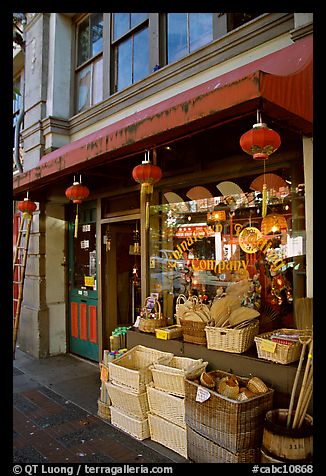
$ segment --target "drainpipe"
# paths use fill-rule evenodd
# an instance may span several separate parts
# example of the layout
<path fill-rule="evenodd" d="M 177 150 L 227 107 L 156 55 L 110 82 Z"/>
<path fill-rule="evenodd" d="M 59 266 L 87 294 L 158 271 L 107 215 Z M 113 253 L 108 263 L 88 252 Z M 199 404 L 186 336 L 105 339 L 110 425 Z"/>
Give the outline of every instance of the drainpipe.
<path fill-rule="evenodd" d="M 20 173 L 24 172 L 23 171 L 23 169 L 19 156 L 19 145 L 20 131 L 22 123 L 22 122 L 25 112 L 22 105 L 22 108 L 17 119 L 17 121 L 15 125 L 14 140 L 14 157 L 15 163 Z M 23 105 L 23 100 L 22 103 Z"/>

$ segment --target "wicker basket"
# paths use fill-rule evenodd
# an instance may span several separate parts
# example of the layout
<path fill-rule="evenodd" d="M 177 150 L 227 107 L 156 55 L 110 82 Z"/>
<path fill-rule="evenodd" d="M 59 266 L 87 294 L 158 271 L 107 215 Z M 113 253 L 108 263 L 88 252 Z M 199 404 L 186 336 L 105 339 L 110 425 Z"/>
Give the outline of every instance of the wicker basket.
<path fill-rule="evenodd" d="M 200 402 L 196 400 L 197 392 L 200 385 L 192 381 L 186 380 L 185 385 L 186 394 L 185 399 L 185 414 L 186 424 L 198 433 L 234 453 L 259 446 L 262 440 L 265 413 L 272 408 L 274 391 L 272 390 L 247 400 L 240 401 L 229 398 L 219 394 L 213 390 L 206 388 L 204 389 L 211 394 L 207 400 Z M 220 376 L 226 376 L 231 374 L 220 371 Z M 236 377 L 241 381 L 241 377 Z"/>
<path fill-rule="evenodd" d="M 187 430 L 170 422 L 159 416 L 149 413 L 148 418 L 151 439 L 157 442 L 183 456 L 183 457 L 187 458 Z"/>
<path fill-rule="evenodd" d="M 109 364 L 109 369 L 110 381 L 114 384 L 128 387 L 131 392 L 138 393 L 142 393 L 146 392 L 146 384 L 152 381 L 152 374 L 150 367 L 154 362 L 158 362 L 166 364 L 173 358 L 173 354 L 146 347 L 141 345 L 137 345 L 119 357 Z"/>
<path fill-rule="evenodd" d="M 107 390 L 113 405 L 115 407 L 123 412 L 135 417 L 142 419 L 146 419 L 149 408 L 147 396 L 147 393 L 136 394 L 130 391 L 128 388 L 116 385 L 110 382 L 106 384 Z"/>
<path fill-rule="evenodd" d="M 154 387 L 153 382 L 147 385 L 147 392 L 149 408 L 151 413 L 159 416 L 182 428 L 186 428 L 185 417 L 185 403 L 184 398 L 181 398 L 162 391 Z"/>
<path fill-rule="evenodd" d="M 166 392 L 168 392 L 174 395 L 184 397 L 185 395 L 185 378 L 192 380 L 199 376 L 206 368 L 208 362 L 198 359 L 199 360 L 183 357 L 178 357 L 174 356 L 167 366 L 165 365 L 154 363 L 151 367 L 152 374 L 155 387 Z"/>
<path fill-rule="evenodd" d="M 209 349 L 237 353 L 242 353 L 249 349 L 254 343 L 254 338 L 259 334 L 259 319 L 253 321 L 243 328 L 237 329 L 222 327 L 216 327 L 206 326 L 205 329 L 207 341 L 207 348 Z"/>
<path fill-rule="evenodd" d="M 110 404 L 104 402 L 99 399 L 97 400 L 98 406 L 98 413 L 97 413 L 101 418 L 110 420 L 111 419 Z"/>
<path fill-rule="evenodd" d="M 146 439 L 150 437 L 150 433 L 149 429 L 148 418 L 144 419 L 139 419 L 132 416 L 124 413 L 112 405 L 110 408 L 111 412 L 111 424 L 115 426 L 124 431 L 138 440 L 142 440 Z"/>
<path fill-rule="evenodd" d="M 180 319 L 180 324 L 182 327 L 183 337 L 183 341 L 206 346 L 207 342 L 205 328 L 207 324 L 206 322 L 193 321 L 186 319 Z"/>
<path fill-rule="evenodd" d="M 286 364 L 297 361 L 300 357 L 302 346 L 301 342 L 296 342 L 292 344 L 284 344 L 276 342 L 272 342 L 269 338 L 277 332 L 285 333 L 293 333 L 294 331 L 305 336 L 307 335 L 307 330 L 287 329 L 279 329 L 266 333 L 257 335 L 254 339 L 256 345 L 258 357 L 264 359 L 272 361 L 278 363 L 282 364 Z"/>
<path fill-rule="evenodd" d="M 188 427 L 187 430 L 187 442 L 188 458 L 196 463 L 256 463 L 260 461 L 260 449 L 259 447 L 247 449 L 236 453 L 233 453 L 201 435 Z"/>
<path fill-rule="evenodd" d="M 161 309 L 161 305 L 157 299 L 154 300 L 154 305 L 153 314 L 155 314 L 155 317 L 149 317 L 149 313 L 146 307 L 147 301 L 152 298 L 147 297 L 145 301 L 143 308 L 144 317 L 140 317 L 138 329 L 143 332 L 154 333 L 157 328 L 166 327 L 168 324 L 167 320 L 162 314 Z"/>

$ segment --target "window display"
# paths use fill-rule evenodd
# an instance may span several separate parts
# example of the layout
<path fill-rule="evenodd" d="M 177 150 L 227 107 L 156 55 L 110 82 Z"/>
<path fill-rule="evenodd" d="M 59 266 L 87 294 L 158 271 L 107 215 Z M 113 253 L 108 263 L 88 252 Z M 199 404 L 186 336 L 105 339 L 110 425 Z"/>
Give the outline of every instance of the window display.
<path fill-rule="evenodd" d="M 249 192 L 245 191 L 234 182 L 223 182 L 219 185 L 189 188 L 191 192 L 186 194 L 191 200 L 183 199 L 181 190 L 177 194 L 169 192 L 164 195 L 165 199 L 173 197 L 174 201 L 150 207 L 149 253 L 150 281 L 150 292 L 159 293 L 164 316 L 171 317 L 175 311 L 176 300 L 180 294 L 191 296 L 196 295 L 202 304 L 211 304 L 215 296 L 225 292 L 228 287 L 237 282 L 243 282 L 242 304 L 259 310 L 263 318 L 269 320 L 278 319 L 278 325 L 293 326 L 293 298 L 305 295 L 305 232 L 304 209 L 304 184 L 294 186 L 282 170 L 284 178 L 277 174 L 266 174 L 263 181 L 267 184 L 268 196 L 266 217 L 262 218 L 262 182 L 260 176 L 245 178 Z M 217 188 L 223 195 L 218 195 Z M 179 201 L 174 200 L 179 195 Z"/>

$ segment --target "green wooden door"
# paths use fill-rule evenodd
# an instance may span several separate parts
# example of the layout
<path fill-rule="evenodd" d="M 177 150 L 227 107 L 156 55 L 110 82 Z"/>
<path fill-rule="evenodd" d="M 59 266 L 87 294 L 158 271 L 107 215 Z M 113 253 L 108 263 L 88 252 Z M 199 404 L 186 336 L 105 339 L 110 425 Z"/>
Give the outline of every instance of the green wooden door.
<path fill-rule="evenodd" d="M 97 275 L 96 225 L 96 202 L 92 201 L 79 206 L 79 216 L 78 235 L 76 239 L 74 236 L 75 207 L 71 207 L 71 216 L 69 220 L 69 229 L 68 233 L 69 237 L 69 343 L 70 351 L 81 356 L 95 361 L 99 361 L 98 308 Z"/>

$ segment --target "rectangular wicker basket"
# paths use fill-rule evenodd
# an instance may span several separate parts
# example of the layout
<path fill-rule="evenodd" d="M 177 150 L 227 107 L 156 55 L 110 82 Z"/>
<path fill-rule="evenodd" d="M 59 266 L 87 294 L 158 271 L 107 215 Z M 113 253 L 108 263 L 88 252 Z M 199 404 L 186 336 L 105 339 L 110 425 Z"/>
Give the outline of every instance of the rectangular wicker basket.
<path fill-rule="evenodd" d="M 212 441 L 234 453 L 242 451 L 249 448 L 254 448 L 260 445 L 262 440 L 264 420 L 266 412 L 272 408 L 274 391 L 272 389 L 265 393 L 249 399 L 241 401 L 229 398 L 207 388 L 205 389 L 210 393 L 210 397 L 206 400 L 202 402 L 196 401 L 197 392 L 200 385 L 192 381 L 186 380 L 185 385 L 186 394 L 185 399 L 185 416 L 186 424 L 198 433 Z M 221 375 L 230 375 L 230 374 L 220 371 Z"/>
<path fill-rule="evenodd" d="M 206 339 L 205 327 L 207 323 L 205 322 L 193 321 L 186 319 L 180 319 L 180 324 L 182 328 L 183 337 L 183 341 L 186 342 L 202 345 L 206 345 L 207 342 Z"/>
<path fill-rule="evenodd" d="M 110 407 L 110 403 L 104 402 L 99 399 L 97 400 L 98 406 L 98 410 L 97 414 L 102 418 L 108 420 L 110 420 L 111 416 Z"/>
<path fill-rule="evenodd" d="M 185 417 L 185 403 L 184 398 L 172 395 L 168 393 L 155 388 L 153 382 L 147 385 L 147 392 L 149 408 L 150 412 L 159 416 L 182 428 L 186 428 Z"/>
<path fill-rule="evenodd" d="M 136 345 L 120 357 L 109 363 L 109 369 L 110 381 L 116 385 L 125 386 L 129 388 L 131 392 L 138 393 L 142 393 L 146 392 L 146 384 L 152 381 L 152 374 L 150 367 L 154 362 L 158 362 L 166 364 L 169 363 L 174 354 L 161 351 L 140 345 Z"/>
<path fill-rule="evenodd" d="M 188 458 L 196 463 L 255 463 L 260 462 L 260 447 L 251 448 L 235 453 L 234 453 L 223 447 L 204 437 L 190 428 L 189 426 L 187 429 L 187 442 Z"/>
<path fill-rule="evenodd" d="M 126 414 L 122 412 L 114 406 L 110 406 L 111 414 L 111 424 L 124 431 L 138 440 L 142 440 L 146 439 L 150 437 L 150 433 L 149 429 L 148 418 L 141 420 Z"/>
<path fill-rule="evenodd" d="M 237 329 L 222 327 L 216 327 L 206 326 L 205 329 L 207 341 L 207 348 L 209 349 L 237 353 L 242 353 L 249 349 L 254 343 L 254 338 L 259 334 L 259 321 L 255 320 L 243 328 Z"/>
<path fill-rule="evenodd" d="M 187 459 L 187 430 L 170 422 L 159 416 L 149 413 L 148 418 L 151 439 L 163 445 L 181 455 Z"/>
<path fill-rule="evenodd" d="M 149 408 L 147 396 L 146 392 L 139 394 L 134 393 L 130 391 L 128 387 L 124 387 L 116 385 L 110 382 L 105 384 L 111 400 L 114 407 L 123 412 L 135 417 L 142 419 L 146 419 Z"/>
<path fill-rule="evenodd" d="M 262 334 L 257 335 L 254 339 L 256 344 L 257 352 L 258 357 L 264 359 L 272 361 L 278 363 L 282 364 L 286 364 L 297 361 L 300 357 L 302 346 L 301 342 L 296 342 L 290 345 L 271 341 L 270 338 L 275 332 L 287 333 L 291 333 L 295 332 L 303 335 L 307 335 L 307 331 L 295 329 L 278 329 L 273 331 Z"/>
<path fill-rule="evenodd" d="M 184 397 L 185 395 L 185 378 L 192 380 L 200 376 L 200 375 L 206 368 L 208 362 L 201 359 L 194 359 L 174 356 L 171 360 L 168 365 L 165 365 L 154 363 L 151 367 L 152 374 L 155 387 L 166 392 L 168 392 L 174 395 Z"/>

